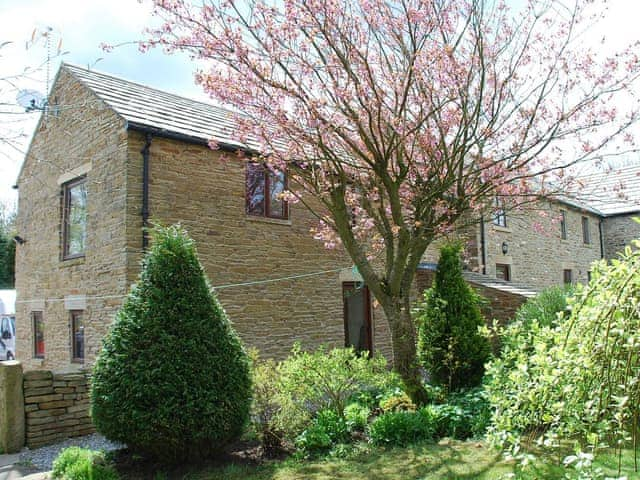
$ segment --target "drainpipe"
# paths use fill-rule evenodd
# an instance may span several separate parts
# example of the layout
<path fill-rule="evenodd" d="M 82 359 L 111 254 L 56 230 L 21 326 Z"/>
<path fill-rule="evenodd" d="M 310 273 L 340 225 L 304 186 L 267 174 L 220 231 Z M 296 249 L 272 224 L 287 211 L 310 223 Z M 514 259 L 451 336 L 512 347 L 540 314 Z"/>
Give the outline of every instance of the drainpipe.
<path fill-rule="evenodd" d="M 480 247 L 481 251 L 482 271 L 482 275 L 486 275 L 487 272 L 486 267 L 486 251 L 485 246 L 486 242 L 485 237 L 485 224 L 483 214 L 480 217 Z"/>
<path fill-rule="evenodd" d="M 601 259 L 605 258 L 604 244 L 603 235 L 603 220 L 599 218 L 599 231 L 600 249 Z"/>
<path fill-rule="evenodd" d="M 147 232 L 149 216 L 149 168 L 150 148 L 153 137 L 150 133 L 146 133 L 144 146 L 141 151 L 143 160 L 142 193 L 142 224 L 143 228 L 142 237 L 142 245 L 143 253 L 147 249 L 149 241 L 148 230 Z"/>

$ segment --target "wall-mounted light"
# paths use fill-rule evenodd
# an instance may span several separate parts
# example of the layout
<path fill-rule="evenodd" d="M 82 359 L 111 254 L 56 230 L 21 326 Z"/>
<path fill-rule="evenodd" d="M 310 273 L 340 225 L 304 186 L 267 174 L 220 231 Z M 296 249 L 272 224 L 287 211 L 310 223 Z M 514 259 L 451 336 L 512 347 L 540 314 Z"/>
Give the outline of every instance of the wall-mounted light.
<path fill-rule="evenodd" d="M 22 245 L 27 241 L 18 235 L 17 235 L 13 237 L 13 239 L 17 244 Z"/>
<path fill-rule="evenodd" d="M 503 255 L 506 255 L 508 252 L 508 247 L 509 249 L 507 242 L 503 242 L 501 246 L 501 248 Z"/>

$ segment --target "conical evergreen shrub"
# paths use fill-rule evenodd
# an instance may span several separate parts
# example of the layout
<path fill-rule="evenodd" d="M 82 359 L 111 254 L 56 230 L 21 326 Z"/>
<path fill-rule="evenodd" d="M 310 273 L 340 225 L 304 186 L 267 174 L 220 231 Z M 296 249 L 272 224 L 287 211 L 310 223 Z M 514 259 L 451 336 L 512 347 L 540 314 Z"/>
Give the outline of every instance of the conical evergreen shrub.
<path fill-rule="evenodd" d="M 91 396 L 91 412 L 96 429 L 108 439 L 124 443 L 134 452 L 166 462 L 206 458 L 239 437 L 249 416 L 251 387 L 248 358 L 223 309 L 213 294 L 196 254 L 194 243 L 180 226 L 154 228 L 152 246 L 144 259 L 138 282 L 133 286 L 110 331 L 104 340 L 102 349 L 94 366 Z"/>
<path fill-rule="evenodd" d="M 419 329 L 418 344 L 419 359 L 433 381 L 452 391 L 481 384 L 484 372 L 484 364 L 489 359 L 490 347 L 488 339 L 479 333 L 479 327 L 486 324 L 480 309 L 481 298 L 465 281 L 462 274 L 461 259 L 461 245 L 454 243 L 442 247 L 436 273 L 432 287 L 424 292 L 423 300 L 416 309 L 416 317 Z"/>

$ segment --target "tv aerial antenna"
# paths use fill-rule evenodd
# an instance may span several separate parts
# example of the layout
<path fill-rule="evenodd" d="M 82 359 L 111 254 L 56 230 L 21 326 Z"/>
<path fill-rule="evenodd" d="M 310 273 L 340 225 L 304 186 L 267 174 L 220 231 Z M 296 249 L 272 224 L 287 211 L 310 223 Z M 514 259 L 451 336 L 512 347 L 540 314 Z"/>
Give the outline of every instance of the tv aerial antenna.
<path fill-rule="evenodd" d="M 30 89 L 24 89 L 19 91 L 16 97 L 17 103 L 24 108 L 26 112 L 41 111 L 47 114 L 48 101 L 46 95 L 36 90 Z M 46 54 L 47 56 L 45 65 L 46 73 L 46 92 L 49 93 L 50 79 L 51 57 L 51 43 L 53 35 L 53 28 L 49 26 L 45 26 L 38 36 L 45 39 Z M 27 42 L 27 49 L 31 45 L 35 44 L 37 39 L 38 29 L 33 30 L 31 42 Z M 58 43 L 57 50 L 58 54 L 60 53 L 62 40 L 60 39 Z"/>

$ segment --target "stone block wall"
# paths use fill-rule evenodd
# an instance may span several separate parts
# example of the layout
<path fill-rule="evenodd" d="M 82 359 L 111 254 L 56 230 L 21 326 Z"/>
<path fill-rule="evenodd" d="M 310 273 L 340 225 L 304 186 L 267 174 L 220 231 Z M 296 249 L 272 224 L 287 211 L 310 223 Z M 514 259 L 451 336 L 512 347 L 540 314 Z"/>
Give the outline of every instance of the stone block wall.
<path fill-rule="evenodd" d="M 17 233 L 27 241 L 16 249 L 16 300 L 17 356 L 26 370 L 82 369 L 82 365 L 71 362 L 70 309 L 83 310 L 86 364 L 92 363 L 99 349 L 101 340 L 113 318 L 121 299 L 112 296 L 125 294 L 128 286 L 126 279 L 125 224 L 127 139 L 124 121 L 63 67 L 59 73 L 50 95 L 51 112 L 40 121 L 17 182 L 19 195 L 16 225 Z M 87 199 L 87 235 L 85 257 L 62 260 L 62 186 L 65 182 L 86 174 Z M 41 312 L 44 324 L 45 358 L 36 358 L 34 352 L 32 312 Z M 53 107 L 57 104 L 71 106 L 58 111 Z M 76 299 L 74 307 L 70 307 L 69 299 Z"/>
<path fill-rule="evenodd" d="M 631 245 L 633 240 L 640 238 L 640 224 L 633 219 L 640 217 L 640 211 L 632 214 L 607 217 L 603 220 L 603 233 L 605 256 L 608 260 L 617 257 L 620 252 L 627 246 Z"/>
<path fill-rule="evenodd" d="M 25 373 L 23 386 L 26 424 L 26 445 L 31 448 L 35 448 L 56 442 L 67 438 L 89 434 L 95 431 L 89 415 L 89 376 L 85 373 L 63 373 L 59 374 L 43 370 L 36 370 Z"/>
<path fill-rule="evenodd" d="M 601 258 L 601 250 L 599 224 L 601 218 L 592 213 L 578 210 L 560 203 L 541 202 L 534 208 L 524 209 L 520 211 L 508 211 L 506 215 L 506 227 L 495 226 L 490 219 L 485 224 L 485 238 L 486 272 L 488 276 L 495 277 L 497 264 L 510 266 L 511 281 L 539 289 L 563 283 L 563 270 L 571 270 L 573 282 L 587 283 L 591 263 Z M 590 243 L 583 242 L 582 217 L 588 218 Z M 561 239 L 560 214 L 565 212 L 567 239 Z M 477 246 L 482 245 L 478 228 Z M 508 253 L 503 253 L 503 244 L 505 244 Z M 477 270 L 481 271 L 481 260 Z"/>

